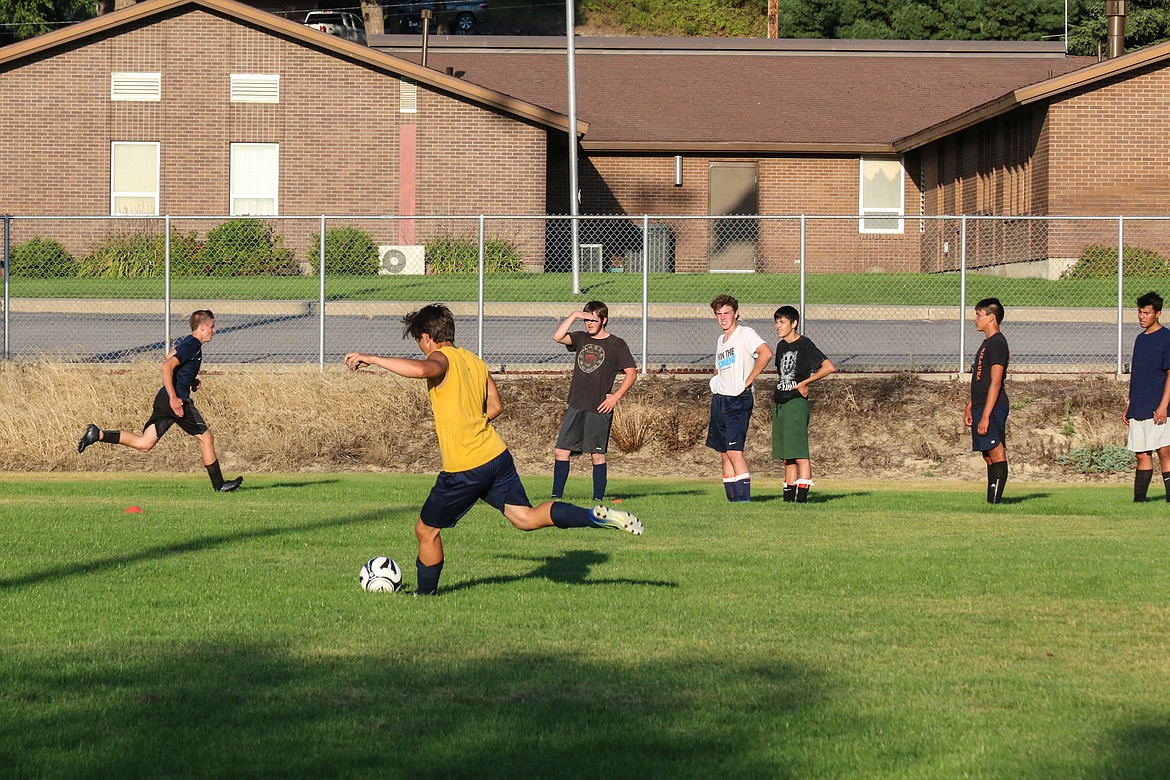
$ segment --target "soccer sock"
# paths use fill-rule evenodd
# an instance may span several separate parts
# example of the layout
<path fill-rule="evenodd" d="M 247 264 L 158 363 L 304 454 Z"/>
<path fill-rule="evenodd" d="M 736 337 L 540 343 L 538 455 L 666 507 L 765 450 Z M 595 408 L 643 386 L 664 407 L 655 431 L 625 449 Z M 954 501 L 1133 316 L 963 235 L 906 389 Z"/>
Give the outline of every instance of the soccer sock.
<path fill-rule="evenodd" d="M 1163 480 L 1166 492 L 1166 498 L 1167 502 L 1170 502 L 1170 475 L 1163 475 Z"/>
<path fill-rule="evenodd" d="M 1008 472 L 1007 461 L 992 463 L 987 466 L 988 483 L 987 492 L 987 503 L 996 504 L 1000 503 L 1007 479 Z"/>
<path fill-rule="evenodd" d="M 564 490 L 570 470 L 570 462 L 557 460 L 554 463 L 554 472 L 552 494 L 551 498 L 559 498 L 563 496 Z"/>
<path fill-rule="evenodd" d="M 1134 484 L 1134 502 L 1143 502 L 1146 500 L 1148 488 L 1151 482 L 1153 469 L 1145 470 L 1140 469 L 1135 471 Z"/>
<path fill-rule="evenodd" d="M 120 444 L 120 430 L 103 430 L 101 442 L 109 444 Z"/>
<path fill-rule="evenodd" d="M 223 486 L 224 481 L 218 460 L 205 466 L 214 488 L 218 490 Z"/>
<path fill-rule="evenodd" d="M 580 528 L 593 526 L 591 510 L 567 503 L 558 501 L 553 503 L 550 509 L 550 513 L 554 526 L 561 528 Z"/>
<path fill-rule="evenodd" d="M 809 492 L 813 484 L 812 480 L 801 479 L 797 481 L 796 486 L 795 501 L 798 503 L 807 503 Z"/>
<path fill-rule="evenodd" d="M 443 565 L 443 561 L 431 566 L 424 565 L 421 560 L 416 558 L 417 582 L 417 586 L 416 593 L 421 596 L 437 595 L 437 588 Z"/>
<path fill-rule="evenodd" d="M 724 477 L 723 480 L 727 500 L 733 502 L 737 500 L 736 495 L 736 486 L 735 477 Z"/>
<path fill-rule="evenodd" d="M 607 483 L 607 464 L 593 464 L 593 501 L 602 501 L 605 494 Z"/>
<path fill-rule="evenodd" d="M 735 482 L 735 500 L 739 502 L 750 502 L 750 472 L 734 476 Z"/>
<path fill-rule="evenodd" d="M 783 502 L 795 502 L 797 493 L 797 486 L 793 484 L 784 483 L 783 490 Z"/>

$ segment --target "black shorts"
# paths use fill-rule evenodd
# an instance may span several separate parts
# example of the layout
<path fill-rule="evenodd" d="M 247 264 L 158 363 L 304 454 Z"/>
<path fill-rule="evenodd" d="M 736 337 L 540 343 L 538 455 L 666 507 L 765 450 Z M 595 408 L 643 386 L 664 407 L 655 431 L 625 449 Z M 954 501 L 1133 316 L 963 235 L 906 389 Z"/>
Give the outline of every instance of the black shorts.
<path fill-rule="evenodd" d="M 466 471 L 456 472 L 441 471 L 420 513 L 420 518 L 425 525 L 434 528 L 451 528 L 481 499 L 501 512 L 506 504 L 530 507 L 530 503 L 516 470 L 511 452 L 506 450 L 498 456 L 484 465 Z"/>
<path fill-rule="evenodd" d="M 754 395 L 752 389 L 748 389 L 738 396 L 712 395 L 711 410 L 706 446 L 719 452 L 743 451 L 754 406 Z"/>
<path fill-rule="evenodd" d="M 1009 410 L 1007 403 L 995 405 L 989 417 L 989 427 L 986 435 L 980 436 L 977 431 L 978 425 L 983 413 L 983 408 L 972 409 L 972 423 L 971 427 L 973 451 L 987 452 L 994 449 L 1001 444 L 1006 446 L 1006 422 Z"/>
<path fill-rule="evenodd" d="M 613 414 L 604 414 L 594 411 L 569 407 L 566 411 L 555 448 L 569 451 L 575 454 L 586 453 L 606 454 L 613 418 Z"/>
<path fill-rule="evenodd" d="M 209 428 L 198 410 L 189 398 L 183 400 L 183 417 L 176 416 L 170 406 L 169 397 L 164 391 L 156 395 L 151 417 L 143 426 L 143 432 L 153 424 L 156 429 L 157 435 L 160 439 L 172 425 L 177 425 L 189 435 L 195 436 L 206 432 Z"/>

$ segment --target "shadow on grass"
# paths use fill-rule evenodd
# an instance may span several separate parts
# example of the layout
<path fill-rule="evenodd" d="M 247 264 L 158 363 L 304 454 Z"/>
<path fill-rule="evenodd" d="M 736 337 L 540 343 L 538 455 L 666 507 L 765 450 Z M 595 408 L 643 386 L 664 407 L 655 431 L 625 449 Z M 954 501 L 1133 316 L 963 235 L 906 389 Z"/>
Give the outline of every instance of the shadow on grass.
<path fill-rule="evenodd" d="M 64 571 L 68 571 L 70 579 L 148 561 L 163 559 L 171 556 L 209 550 L 243 541 L 274 536 L 383 521 L 387 518 L 387 511 L 377 511 L 351 517 L 325 521 L 247 530 L 235 533 L 211 535 L 139 550 L 132 553 L 83 562 L 75 562 L 59 559 L 49 568 L 17 576 L 0 579 L 0 591 L 36 585 L 62 577 Z"/>
<path fill-rule="evenodd" d="M 659 580 L 641 580 L 621 578 L 613 579 L 593 579 L 589 577 L 591 568 L 608 563 L 610 555 L 593 550 L 567 551 L 547 559 L 513 556 L 505 556 L 510 559 L 531 561 L 540 564 L 530 572 L 520 575 L 487 577 L 455 582 L 448 585 L 440 584 L 440 593 L 449 593 L 481 586 L 513 583 L 531 579 L 542 579 L 561 584 L 588 585 L 642 585 L 669 588 L 678 588 L 677 583 Z"/>
<path fill-rule="evenodd" d="M 1006 505 L 1012 505 L 1024 503 L 1029 501 L 1040 500 L 1050 498 L 1052 494 L 1047 492 L 1038 492 L 1019 495 L 1005 495 L 1001 497 L 1000 503 Z"/>
<path fill-rule="evenodd" d="M 241 491 L 252 492 L 274 489 L 301 488 L 338 483 L 343 480 L 338 479 L 319 479 L 315 480 L 308 480 L 301 482 L 277 482 L 266 485 L 246 485 L 241 487 Z"/>
<path fill-rule="evenodd" d="M 1129 780 L 1162 780 L 1170 776 L 1170 714 L 1154 715 L 1144 721 L 1136 723 L 1114 736 L 1111 753 L 1106 762 L 1106 770 L 1102 776 L 1122 778 Z"/>
<path fill-rule="evenodd" d="M 579 777 L 763 777 L 781 779 L 811 774 L 820 759 L 802 750 L 827 704 L 823 674 L 780 660 L 637 658 L 586 660 L 571 654 L 483 652 L 464 660 L 438 650 L 424 657 L 401 657 L 392 646 L 355 646 L 344 652 L 307 656 L 290 648 L 211 642 L 185 646 L 147 645 L 130 654 L 96 657 L 89 651 L 59 652 L 46 663 L 0 663 L 0 682 L 6 692 L 5 726 L 0 732 L 0 754 L 13 777 L 384 777 L 388 778 Z M 837 720 L 832 731 L 862 727 Z"/>

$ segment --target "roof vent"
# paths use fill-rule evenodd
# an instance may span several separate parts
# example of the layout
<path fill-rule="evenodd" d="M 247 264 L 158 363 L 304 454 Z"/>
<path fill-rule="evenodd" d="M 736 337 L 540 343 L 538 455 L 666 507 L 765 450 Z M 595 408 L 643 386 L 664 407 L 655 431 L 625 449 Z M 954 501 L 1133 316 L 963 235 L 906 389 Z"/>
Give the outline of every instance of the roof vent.
<path fill-rule="evenodd" d="M 111 80 L 111 100 L 118 101 L 161 101 L 161 73 L 121 72 L 113 72 Z"/>
<path fill-rule="evenodd" d="M 400 83 L 400 113 L 417 113 L 417 84 L 403 80 Z"/>

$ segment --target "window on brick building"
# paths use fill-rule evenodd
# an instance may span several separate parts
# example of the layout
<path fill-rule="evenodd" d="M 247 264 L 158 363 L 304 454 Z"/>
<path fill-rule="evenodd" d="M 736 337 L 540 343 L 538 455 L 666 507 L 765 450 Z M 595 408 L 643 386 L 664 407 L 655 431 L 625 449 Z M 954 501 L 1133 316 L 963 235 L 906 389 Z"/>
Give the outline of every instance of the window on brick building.
<path fill-rule="evenodd" d="M 111 192 L 110 207 L 111 215 L 159 215 L 159 166 L 160 146 L 158 142 L 111 142 Z"/>
<path fill-rule="evenodd" d="M 274 215 L 278 214 L 279 144 L 245 143 L 232 143 L 231 149 L 230 192 L 230 212 L 231 216 L 250 215 Z"/>
<path fill-rule="evenodd" d="M 903 233 L 903 220 L 896 217 L 904 216 L 904 168 L 901 159 L 885 157 L 862 157 L 860 163 L 860 186 L 859 229 L 861 233 Z"/>

